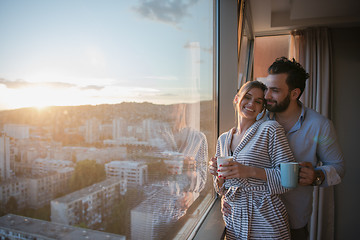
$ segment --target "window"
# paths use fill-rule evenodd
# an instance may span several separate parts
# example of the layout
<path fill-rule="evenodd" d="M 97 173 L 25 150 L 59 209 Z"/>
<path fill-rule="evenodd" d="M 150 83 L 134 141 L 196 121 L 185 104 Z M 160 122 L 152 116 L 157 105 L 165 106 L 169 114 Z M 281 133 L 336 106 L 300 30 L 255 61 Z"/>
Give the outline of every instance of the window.
<path fill-rule="evenodd" d="M 33 204 L 22 206 L 11 202 L 18 214 L 31 218 L 41 216 L 43 220 L 64 224 L 71 222 L 76 226 L 123 235 L 130 239 L 152 238 L 157 239 L 173 237 L 185 226 L 192 225 L 181 238 L 186 238 L 214 198 L 211 180 L 207 170 L 208 157 L 214 155 L 217 135 L 214 93 L 214 1 L 119 1 L 115 0 L 45 1 L 17 1 L 5 0 L 0 2 L 0 30 L 3 36 L 0 41 L 0 127 L 2 131 L 0 138 L 1 180 L 3 186 L 8 182 L 25 181 L 30 192 L 20 201 Z M 94 202 L 103 201 L 110 203 L 111 208 L 97 211 L 91 205 L 90 197 Z M 0 208 L 2 215 L 6 214 L 5 207 L 11 196 L 19 195 L 15 190 L 6 193 Z M 68 187 L 55 188 L 59 177 L 64 178 Z M 84 201 L 77 211 L 71 207 L 73 202 Z M 108 196 L 100 199 L 94 191 Z M 17 158 L 16 170 L 12 165 Z M 47 186 L 41 185 L 46 180 Z"/>
<path fill-rule="evenodd" d="M 244 1 L 240 1 L 238 7 L 238 52 L 239 50 L 238 57 L 238 85 L 237 89 L 240 89 L 243 84 L 247 81 L 249 81 L 251 77 L 252 59 L 251 59 L 253 47 L 253 37 L 250 23 L 249 18 L 249 10 Z"/>
<path fill-rule="evenodd" d="M 267 72 L 268 67 L 273 63 L 276 58 L 284 56 L 288 57 L 289 53 L 290 35 L 280 35 L 276 36 L 269 36 L 257 37 L 255 38 L 254 57 L 254 80 L 260 80 L 267 77 L 268 73 Z"/>

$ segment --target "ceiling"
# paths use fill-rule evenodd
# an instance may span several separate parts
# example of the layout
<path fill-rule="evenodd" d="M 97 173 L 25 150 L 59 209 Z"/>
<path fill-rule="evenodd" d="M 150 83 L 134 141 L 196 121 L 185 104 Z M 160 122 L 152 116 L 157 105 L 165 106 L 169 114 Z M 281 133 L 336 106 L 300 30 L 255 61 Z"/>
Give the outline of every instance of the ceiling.
<path fill-rule="evenodd" d="M 327 26 L 332 27 L 355 26 L 360 26 L 360 0 L 247 0 L 250 5 L 250 11 L 254 33 L 256 36 L 272 34 L 276 33 L 289 32 L 289 30 L 305 28 L 311 26 Z"/>

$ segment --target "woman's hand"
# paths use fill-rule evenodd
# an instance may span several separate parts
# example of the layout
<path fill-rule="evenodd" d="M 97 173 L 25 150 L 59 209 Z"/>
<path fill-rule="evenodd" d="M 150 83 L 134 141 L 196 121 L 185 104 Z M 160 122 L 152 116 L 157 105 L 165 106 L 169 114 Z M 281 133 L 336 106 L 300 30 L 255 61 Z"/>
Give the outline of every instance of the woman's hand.
<path fill-rule="evenodd" d="M 181 209 L 185 210 L 189 208 L 191 206 L 195 199 L 193 192 L 184 192 L 181 197 L 177 200 L 177 204 Z"/>
<path fill-rule="evenodd" d="M 209 170 L 210 174 L 215 175 L 213 176 L 218 176 L 217 167 L 217 157 L 214 157 L 210 159 L 209 164 Z"/>
<path fill-rule="evenodd" d="M 231 214 L 231 207 L 228 203 L 224 201 L 224 196 L 222 196 L 221 199 L 221 211 L 224 216 L 230 216 Z"/>
<path fill-rule="evenodd" d="M 239 163 L 235 161 L 231 161 L 231 162 L 226 163 L 221 166 L 221 172 L 219 172 L 219 177 L 224 179 L 239 178 L 246 178 L 250 177 L 249 174 L 250 167 Z"/>
<path fill-rule="evenodd" d="M 219 178 L 218 174 L 217 161 L 217 157 L 213 157 L 209 162 L 209 171 L 213 176 L 217 177 L 216 180 L 218 184 L 218 185 L 220 188 L 223 184 L 225 180 L 221 178 Z"/>
<path fill-rule="evenodd" d="M 221 170 L 223 172 L 219 172 L 219 178 L 225 179 L 240 178 L 251 178 L 249 177 L 260 179 L 266 181 L 267 179 L 265 171 L 263 168 L 259 168 L 251 166 L 247 166 L 239 163 L 235 161 L 230 162 L 222 165 Z"/>

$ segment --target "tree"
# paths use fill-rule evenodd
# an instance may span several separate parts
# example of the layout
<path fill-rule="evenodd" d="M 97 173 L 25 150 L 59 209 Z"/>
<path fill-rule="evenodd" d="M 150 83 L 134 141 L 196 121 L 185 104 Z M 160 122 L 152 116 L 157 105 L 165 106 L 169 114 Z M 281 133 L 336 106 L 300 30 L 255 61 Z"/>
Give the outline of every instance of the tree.
<path fill-rule="evenodd" d="M 128 236 L 130 233 L 130 228 L 131 210 L 144 200 L 145 195 L 143 190 L 135 188 L 130 188 L 127 192 L 118 202 L 114 204 L 112 208 L 112 212 L 106 226 L 106 231 L 111 233 L 124 235 Z"/>
<path fill-rule="evenodd" d="M 84 188 L 98 182 L 105 180 L 106 176 L 105 168 L 104 165 L 99 164 L 94 160 L 84 160 L 79 162 L 78 162 L 75 167 L 74 173 L 70 181 L 70 188 L 73 192 L 74 191 Z"/>
<path fill-rule="evenodd" d="M 121 198 L 119 202 L 115 203 L 113 207 L 112 208 L 112 212 L 110 216 L 110 221 L 107 221 L 106 231 L 111 233 L 118 234 L 127 235 L 128 231 L 127 227 L 130 223 L 130 210 L 128 201 L 127 201 L 125 197 Z"/>
<path fill-rule="evenodd" d="M 163 160 L 159 160 L 161 161 L 151 162 L 147 163 L 148 169 L 149 181 L 157 181 L 166 179 L 168 176 L 168 170 L 166 165 Z"/>
<path fill-rule="evenodd" d="M 82 222 L 78 223 L 80 224 L 73 225 L 76 227 L 85 228 L 85 229 L 89 229 L 89 228 L 86 223 Z"/>
<path fill-rule="evenodd" d="M 35 209 L 31 208 L 25 208 L 19 211 L 18 214 L 19 215 L 32 218 L 39 219 L 47 221 L 50 221 L 50 217 L 51 213 L 50 204 L 48 204 L 40 208 Z"/>

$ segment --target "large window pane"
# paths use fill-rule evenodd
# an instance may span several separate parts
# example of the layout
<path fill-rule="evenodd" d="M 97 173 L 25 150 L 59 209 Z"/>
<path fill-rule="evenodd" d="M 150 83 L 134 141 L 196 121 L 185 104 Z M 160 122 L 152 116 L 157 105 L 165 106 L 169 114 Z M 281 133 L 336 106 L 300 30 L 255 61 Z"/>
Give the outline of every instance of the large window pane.
<path fill-rule="evenodd" d="M 271 36 L 257 37 L 255 38 L 254 57 L 254 80 L 260 80 L 264 81 L 268 74 L 267 71 L 271 64 L 273 63 L 275 59 L 283 56 L 288 57 L 289 53 L 290 35 L 279 35 L 277 36 Z"/>
<path fill-rule="evenodd" d="M 207 169 L 208 157 L 214 155 L 216 136 L 214 92 L 213 33 L 213 1 L 173 1 L 143 0 L 136 1 L 100 0 L 53 1 L 33 0 L 1 0 L 0 5 L 0 117 L 1 134 L 0 139 L 0 236 L 8 237 L 9 232 L 1 230 L 3 225 L 20 234 L 42 234 L 50 238 L 60 234 L 91 236 L 115 239 L 155 239 L 185 237 L 189 234 L 214 197 Z M 63 227 L 54 227 L 53 223 L 61 223 Z M 39 228 L 27 226 L 30 221 Z"/>

